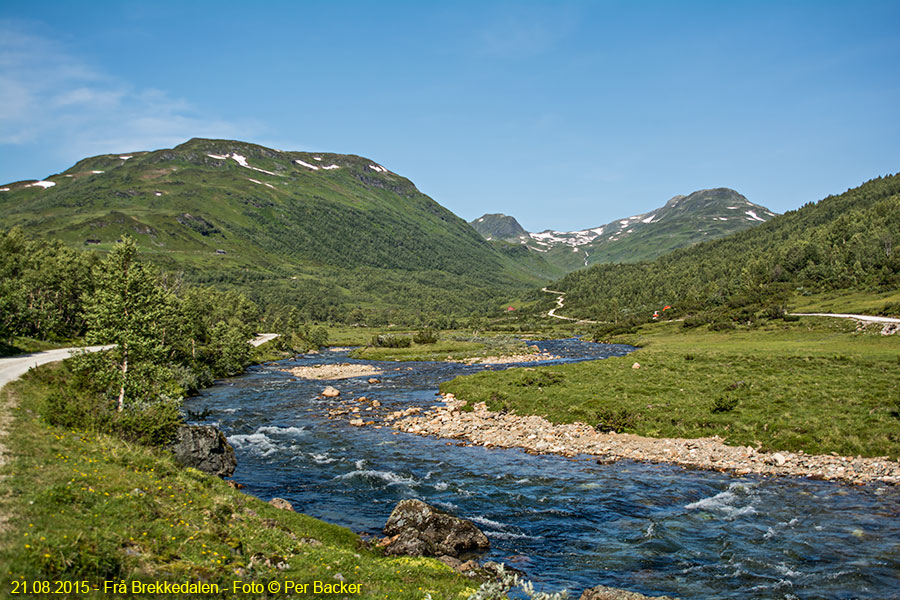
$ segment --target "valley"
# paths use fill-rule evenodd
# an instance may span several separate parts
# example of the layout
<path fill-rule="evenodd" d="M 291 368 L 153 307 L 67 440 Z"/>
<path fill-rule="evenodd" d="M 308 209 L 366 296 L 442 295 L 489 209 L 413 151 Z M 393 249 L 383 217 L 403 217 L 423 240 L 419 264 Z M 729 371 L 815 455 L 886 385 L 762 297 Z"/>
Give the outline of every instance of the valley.
<path fill-rule="evenodd" d="M 0 238 L 3 354 L 115 340 L 118 346 L 32 371 L 3 388 L 7 455 L 3 476 L 20 492 L 0 502 L 7 529 L 2 555 L 19 578 L 62 577 L 76 570 L 88 578 L 178 576 L 227 583 L 234 576 L 256 579 L 290 574 L 327 580 L 335 572 L 367 578 L 369 597 L 471 596 L 491 574 L 468 579 L 453 560 L 386 556 L 375 541 L 393 504 L 417 496 L 472 519 L 493 543 L 478 569 L 497 559 L 554 588 L 602 585 L 689 597 L 768 598 L 780 568 L 788 568 L 791 581 L 824 597 L 839 598 L 849 585 L 824 578 L 861 534 L 872 542 L 857 552 L 863 563 L 894 542 L 896 531 L 872 526 L 882 502 L 896 502 L 900 454 L 897 430 L 898 300 L 898 175 L 884 177 L 779 216 L 724 187 L 676 197 L 659 209 L 591 230 L 529 234 L 508 216 L 486 214 L 479 232 L 375 161 L 349 155 L 284 152 L 232 141 L 195 139 L 170 150 L 93 157 L 56 176 L 3 186 L 0 213 L 10 226 Z M 776 530 L 810 508 L 803 494 L 815 496 L 818 523 L 831 528 L 840 512 L 855 528 L 829 533 L 824 564 L 799 555 L 779 565 L 767 557 L 786 542 L 774 535 L 741 546 L 750 563 L 722 560 L 716 544 L 676 532 L 714 519 L 720 542 L 743 545 L 733 526 Z M 238 460 L 232 482 L 175 466 L 166 445 L 176 427 L 201 426 L 208 420 L 223 431 Z M 653 559 L 657 543 L 693 557 L 641 580 L 628 565 Z M 585 502 L 617 524 L 615 548 L 578 514 Z M 884 568 L 848 570 L 853 583 L 883 592 L 891 561 Z M 618 575 L 571 565 L 596 562 L 598 544 L 624 566 Z M 642 516 L 617 505 L 621 495 L 654 509 Z M 33 523 L 42 543 L 19 544 L 24 522 Z M 823 539 L 811 525 L 794 529 L 794 540 Z M 587 269 L 571 257 L 597 256 Z M 547 503 L 561 488 L 567 498 Z M 77 462 L 78 487 L 69 473 Z M 574 548 L 561 558 L 553 548 Z"/>

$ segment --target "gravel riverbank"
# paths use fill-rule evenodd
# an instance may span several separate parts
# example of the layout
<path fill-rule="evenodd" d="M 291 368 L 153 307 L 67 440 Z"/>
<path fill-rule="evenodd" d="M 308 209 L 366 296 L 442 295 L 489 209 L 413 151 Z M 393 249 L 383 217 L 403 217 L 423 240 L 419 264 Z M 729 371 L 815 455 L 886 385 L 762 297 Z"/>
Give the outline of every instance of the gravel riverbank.
<path fill-rule="evenodd" d="M 454 362 L 464 364 L 496 365 L 511 364 L 556 360 L 561 357 L 545 352 L 538 352 L 531 354 L 521 354 L 497 356 L 475 357 L 465 359 L 457 360 L 448 359 L 447 362 Z"/>
<path fill-rule="evenodd" d="M 467 403 L 446 393 L 443 406 L 437 405 L 421 413 L 418 408 L 389 413 L 384 420 L 397 430 L 420 435 L 462 440 L 487 447 L 517 447 L 534 454 L 593 455 L 602 460 L 615 461 L 621 459 L 670 463 L 688 467 L 731 472 L 739 475 L 752 474 L 779 476 L 796 476 L 860 484 L 876 482 L 900 485 L 900 462 L 886 457 L 873 458 L 847 457 L 832 455 L 809 455 L 802 452 L 763 452 L 748 446 L 728 446 L 719 437 L 690 439 L 651 438 L 630 434 L 601 433 L 585 423 L 554 424 L 539 416 L 525 416 L 489 411 L 483 403 L 476 404 L 473 411 L 459 410 Z"/>
<path fill-rule="evenodd" d="M 300 378 L 318 380 L 334 380 L 366 376 L 370 377 L 383 374 L 382 370 L 370 365 L 362 364 L 340 363 L 342 364 L 328 364 L 290 368 L 281 370 Z"/>

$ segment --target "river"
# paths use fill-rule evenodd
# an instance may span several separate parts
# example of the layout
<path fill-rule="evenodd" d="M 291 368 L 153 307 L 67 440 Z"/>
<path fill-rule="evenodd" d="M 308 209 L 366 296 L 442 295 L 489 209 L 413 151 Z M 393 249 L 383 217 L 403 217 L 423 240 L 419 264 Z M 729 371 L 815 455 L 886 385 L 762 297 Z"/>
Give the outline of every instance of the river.
<path fill-rule="evenodd" d="M 403 498 L 418 498 L 477 523 L 491 540 L 492 548 L 485 558 L 502 561 L 526 572 L 540 590 L 551 591 L 567 588 L 576 595 L 586 587 L 603 584 L 654 595 L 665 594 L 684 598 L 787 599 L 900 598 L 900 490 L 882 485 L 857 486 L 793 478 L 738 477 L 714 472 L 626 461 L 603 465 L 588 457 L 533 456 L 516 449 L 485 449 L 371 427 L 352 427 L 344 420 L 328 420 L 327 409 L 337 402 L 318 395 L 328 382 L 341 390 L 343 397 L 376 397 L 388 410 L 435 404 L 438 383 L 485 367 L 449 363 L 353 361 L 343 352 L 325 352 L 252 369 L 244 376 L 227 380 L 187 402 L 188 409 L 211 411 L 205 422 L 218 424 L 235 448 L 239 464 L 233 478 L 246 486 L 246 492 L 267 500 L 277 495 L 290 501 L 296 510 L 371 536 L 379 533 L 393 506 Z M 380 384 L 368 385 L 366 377 L 330 382 L 297 380 L 282 368 L 351 361 L 384 368 Z M 541 349 L 563 358 L 559 362 L 600 359 L 629 352 L 630 347 L 589 343 L 573 339 L 538 342 Z"/>

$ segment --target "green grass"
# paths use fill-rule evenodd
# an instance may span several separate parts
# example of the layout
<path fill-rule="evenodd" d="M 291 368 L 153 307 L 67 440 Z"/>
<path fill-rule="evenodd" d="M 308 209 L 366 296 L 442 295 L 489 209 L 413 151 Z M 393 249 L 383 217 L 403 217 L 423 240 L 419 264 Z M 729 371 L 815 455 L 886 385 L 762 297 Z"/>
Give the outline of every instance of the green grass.
<path fill-rule="evenodd" d="M 391 333 L 398 335 L 412 335 L 415 331 L 406 329 L 396 330 L 394 328 L 376 327 L 338 326 L 328 327 L 328 344 L 332 346 L 363 346 L 369 343 L 373 336 Z"/>
<path fill-rule="evenodd" d="M 892 316 L 900 316 L 900 291 L 877 293 L 841 290 L 841 291 L 819 293 L 806 296 L 798 295 L 793 298 L 790 304 L 790 312 L 822 312 L 878 315 L 889 304 L 893 305 L 893 310 L 887 313 Z"/>
<path fill-rule="evenodd" d="M 219 584 L 227 593 L 215 597 L 258 597 L 231 593 L 233 580 L 258 581 L 336 582 L 335 575 L 340 572 L 348 583 L 362 583 L 362 598 L 422 598 L 428 591 L 436 598 L 464 598 L 478 587 L 433 558 L 384 557 L 367 547 L 354 532 L 304 515 L 280 510 L 231 488 L 226 482 L 192 469 L 179 469 L 165 452 L 123 442 L 118 438 L 48 426 L 36 417 L 38 404 L 68 375 L 65 366 L 55 365 L 33 371 L 1 392 L 5 404 L 14 396 L 18 403 L 5 445 L 12 449 L 10 462 L 3 467 L 5 493 L 1 499 L 3 512 L 12 516 L 0 534 L 0 595 L 12 594 L 14 581 L 85 581 L 102 586 L 104 580 L 203 581 Z M 120 597 L 91 592 L 77 597 Z M 271 565 L 281 562 L 287 566 L 283 571 Z M 318 540 L 322 545 L 306 543 L 303 538 Z"/>
<path fill-rule="evenodd" d="M 464 342 L 450 340 L 446 341 L 442 340 L 434 344 L 414 344 L 407 348 L 386 348 L 369 346 L 353 350 L 350 354 L 352 358 L 372 360 L 391 361 L 426 361 L 459 360 L 482 355 L 485 350 L 485 345 L 473 342 Z"/>
<path fill-rule="evenodd" d="M 436 344 L 413 344 L 407 348 L 387 348 L 367 346 L 353 350 L 349 355 L 353 358 L 360 359 L 390 361 L 427 361 L 460 360 L 501 356 L 515 354 L 525 354 L 534 352 L 527 344 L 518 339 L 509 336 L 495 335 L 472 336 L 459 333 L 453 334 L 443 333 Z"/>
<path fill-rule="evenodd" d="M 614 340 L 643 346 L 628 356 L 571 365 L 480 373 L 456 378 L 440 388 L 472 403 L 484 400 L 491 409 L 515 410 L 519 414 L 540 414 L 555 422 L 583 421 L 593 425 L 601 423 L 645 436 L 693 438 L 720 435 L 728 444 L 761 446 L 766 449 L 900 458 L 900 337 L 856 332 L 854 323 L 824 318 L 805 318 L 795 323 L 775 322 L 763 327 L 725 332 L 684 329 L 676 322 L 643 326 L 638 334 Z M 632 369 L 633 362 L 640 363 L 641 369 Z"/>

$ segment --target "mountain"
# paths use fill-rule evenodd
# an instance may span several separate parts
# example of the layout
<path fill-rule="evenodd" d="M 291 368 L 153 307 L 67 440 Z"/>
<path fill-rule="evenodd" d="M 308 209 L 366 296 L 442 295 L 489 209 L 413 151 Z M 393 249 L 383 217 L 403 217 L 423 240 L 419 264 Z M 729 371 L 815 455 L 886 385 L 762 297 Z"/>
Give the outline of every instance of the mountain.
<path fill-rule="evenodd" d="M 900 284 L 900 180 L 900 174 L 874 179 L 846 192 L 771 218 L 765 223 L 715 240 L 680 249 L 655 260 L 633 264 L 599 265 L 569 274 L 551 288 L 566 292 L 566 315 L 602 320 L 616 314 L 647 315 L 665 305 L 671 305 L 682 311 L 719 312 L 747 320 L 764 307 L 776 315 L 791 295 L 825 291 L 841 294 L 851 291 L 896 291 Z M 741 206 L 734 212 L 762 217 L 759 210 Z M 895 305 L 884 309 L 894 315 L 900 308 Z"/>
<path fill-rule="evenodd" d="M 524 264 L 480 237 L 466 222 L 418 190 L 412 182 L 376 162 L 361 156 L 312 152 L 288 152 L 237 141 L 193 139 L 174 148 L 88 157 L 64 172 L 38 181 L 22 181 L 0 186 L 0 220 L 6 228 L 17 224 L 33 235 L 60 239 L 72 245 L 107 250 L 125 233 L 137 239 L 142 254 L 169 270 L 183 272 L 186 279 L 249 289 L 262 301 L 283 301 L 303 308 L 313 318 L 338 318 L 354 308 L 382 312 L 385 319 L 393 319 L 391 311 L 456 313 L 490 305 L 498 295 L 545 281 L 534 273 L 553 269 L 530 256 Z"/>
<path fill-rule="evenodd" d="M 514 218 L 503 215 L 487 215 L 471 223 L 484 238 L 520 241 L 533 250 L 543 253 L 547 261 L 568 272 L 597 263 L 629 263 L 652 259 L 676 249 L 743 230 L 771 219 L 776 214 L 762 206 L 752 203 L 736 191 L 726 188 L 696 191 L 686 196 L 675 196 L 662 207 L 649 212 L 620 219 L 601 226 L 583 230 L 566 232 L 547 230 L 536 233 L 520 233 L 512 229 L 511 222 L 518 226 Z"/>
<path fill-rule="evenodd" d="M 530 239 L 529 233 L 522 227 L 514 217 L 498 213 L 486 214 L 479 218 L 468 223 L 483 237 L 488 240 L 500 240 L 510 242 L 519 242 L 526 241 Z"/>

